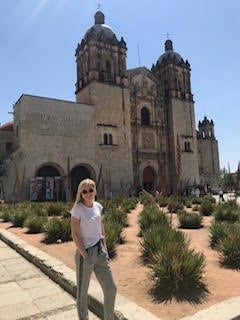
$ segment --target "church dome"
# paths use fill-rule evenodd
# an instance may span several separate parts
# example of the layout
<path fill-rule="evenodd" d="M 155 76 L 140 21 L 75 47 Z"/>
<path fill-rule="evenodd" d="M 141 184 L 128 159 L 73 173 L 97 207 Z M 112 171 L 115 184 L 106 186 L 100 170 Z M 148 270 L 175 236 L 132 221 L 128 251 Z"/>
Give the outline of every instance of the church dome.
<path fill-rule="evenodd" d="M 180 64 L 184 63 L 184 62 L 180 54 L 174 51 L 173 48 L 172 42 L 171 40 L 167 40 L 165 43 L 165 53 L 164 53 L 159 57 L 158 62 L 159 64 L 171 62 L 176 64 Z"/>
<path fill-rule="evenodd" d="M 109 40 L 116 39 L 115 33 L 113 31 L 109 26 L 105 24 L 105 18 L 104 14 L 100 11 L 97 11 L 94 17 L 95 19 L 95 25 L 93 26 L 89 29 L 87 31 L 85 34 L 84 39 L 85 40 L 90 36 L 101 38 L 99 37 Z"/>

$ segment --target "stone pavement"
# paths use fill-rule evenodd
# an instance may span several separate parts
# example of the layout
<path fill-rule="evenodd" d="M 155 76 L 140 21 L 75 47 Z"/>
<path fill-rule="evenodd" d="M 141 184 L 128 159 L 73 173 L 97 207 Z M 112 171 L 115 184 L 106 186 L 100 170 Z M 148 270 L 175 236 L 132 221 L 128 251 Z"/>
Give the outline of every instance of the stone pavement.
<path fill-rule="evenodd" d="M 16 320 L 45 319 L 54 320 L 77 319 L 74 296 L 76 296 L 76 288 L 75 271 L 64 265 L 64 263 L 22 240 L 8 231 L 0 228 L 0 320 Z M 194 315 L 174 320 L 240 320 L 240 296 L 229 299 L 198 312 Z M 162 320 L 118 293 L 115 308 L 115 320 Z M 91 314 L 90 320 L 102 319 L 103 309 L 103 302 L 102 291 L 99 285 L 96 281 L 91 280 L 88 299 L 89 303 L 89 309 L 95 314 Z M 18 254 L 19 253 L 33 263 L 31 264 Z M 44 276 L 38 268 L 39 268 L 49 277 Z M 8 245 L 16 250 L 10 249 L 7 245 Z M 58 283 L 64 290 L 57 285 Z M 38 267 L 36 269 L 32 264 Z M 95 315 L 99 315 L 98 319 Z"/>
<path fill-rule="evenodd" d="M 69 319 L 70 320 L 77 319 L 76 307 L 74 298 L 46 276 L 40 270 L 14 250 L 7 246 L 5 243 L 0 240 L 0 320 L 15 320 L 19 319 L 23 320 L 34 319 L 61 320 Z M 91 313 L 90 314 L 90 320 L 100 319 Z"/>

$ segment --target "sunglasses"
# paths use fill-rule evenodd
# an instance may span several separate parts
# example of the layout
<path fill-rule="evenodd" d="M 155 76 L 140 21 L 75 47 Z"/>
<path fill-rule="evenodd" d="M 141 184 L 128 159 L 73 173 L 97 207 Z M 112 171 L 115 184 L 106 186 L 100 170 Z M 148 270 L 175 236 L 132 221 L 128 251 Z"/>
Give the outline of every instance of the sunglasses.
<path fill-rule="evenodd" d="M 84 190 L 83 189 L 82 194 L 93 193 L 94 191 L 94 189 L 90 189 L 88 190 Z"/>

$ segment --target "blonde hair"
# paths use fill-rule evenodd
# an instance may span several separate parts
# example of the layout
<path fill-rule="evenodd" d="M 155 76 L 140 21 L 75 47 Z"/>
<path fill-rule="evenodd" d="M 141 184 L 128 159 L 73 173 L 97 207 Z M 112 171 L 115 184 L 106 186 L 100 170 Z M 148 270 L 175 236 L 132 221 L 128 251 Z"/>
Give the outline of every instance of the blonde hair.
<path fill-rule="evenodd" d="M 82 202 L 83 202 L 82 193 L 82 192 L 86 187 L 91 186 L 93 188 L 95 195 L 96 193 L 96 185 L 94 181 L 88 178 L 83 180 L 79 183 L 76 196 L 75 204 Z"/>

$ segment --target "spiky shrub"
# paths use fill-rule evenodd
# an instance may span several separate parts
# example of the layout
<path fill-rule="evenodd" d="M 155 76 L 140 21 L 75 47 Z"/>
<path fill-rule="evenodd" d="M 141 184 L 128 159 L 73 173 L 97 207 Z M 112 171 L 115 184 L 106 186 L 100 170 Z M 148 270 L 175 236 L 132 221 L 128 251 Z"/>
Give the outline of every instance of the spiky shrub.
<path fill-rule="evenodd" d="M 118 243 L 122 243 L 124 241 L 124 237 L 122 229 L 122 225 L 118 223 L 114 223 L 113 221 L 107 220 L 108 221 L 104 221 L 105 234 L 107 247 L 108 249 L 109 257 L 112 258 L 116 256 L 116 246 Z"/>
<path fill-rule="evenodd" d="M 174 241 L 175 242 L 164 242 L 157 256 L 156 262 L 151 265 L 152 275 L 155 280 L 153 291 L 155 294 L 160 295 L 164 292 L 165 295 L 169 297 L 169 298 L 182 292 L 192 292 L 190 291 L 203 286 L 203 273 L 205 265 L 205 256 L 201 253 L 197 253 L 192 250 L 182 247 L 182 243 Z"/>
<path fill-rule="evenodd" d="M 180 212 L 179 212 L 177 216 L 178 217 L 179 225 L 180 228 L 193 229 L 197 229 L 201 228 L 202 224 L 203 217 L 200 215 L 194 212 L 187 212 L 184 210 Z"/>
<path fill-rule="evenodd" d="M 61 237 L 61 241 L 64 242 L 70 241 L 72 240 L 71 233 L 71 221 L 70 217 L 66 218 L 63 218 L 61 221 L 62 230 Z"/>
<path fill-rule="evenodd" d="M 127 213 L 124 211 L 123 211 L 121 207 L 117 208 L 109 208 L 106 210 L 104 210 L 104 217 L 105 221 L 110 220 L 115 223 L 118 224 L 122 225 L 122 227 L 126 227 L 128 225 L 127 218 Z"/>
<path fill-rule="evenodd" d="M 200 213 L 204 216 L 208 216 L 212 215 L 212 214 L 214 211 L 214 204 L 210 199 L 206 198 L 205 197 L 202 201 L 201 205 L 200 206 Z"/>
<path fill-rule="evenodd" d="M 52 217 L 52 218 L 48 220 L 48 222 L 43 225 L 43 228 L 45 235 L 44 241 L 47 243 L 55 243 L 59 241 L 63 242 L 72 240 L 71 239 L 71 231 L 70 218 L 60 219 L 62 218 L 56 217 Z"/>
<path fill-rule="evenodd" d="M 208 196 L 204 197 L 204 199 L 209 201 L 213 203 L 214 204 L 216 204 L 216 199 L 212 196 L 210 195 L 206 195 Z"/>
<path fill-rule="evenodd" d="M 152 224 L 143 234 L 142 239 L 140 242 L 141 247 L 142 251 L 142 257 L 144 262 L 148 264 L 150 264 L 156 262 L 158 253 L 162 250 L 163 243 L 170 242 L 177 242 L 181 243 L 182 247 L 182 248 L 187 246 L 188 242 L 186 238 L 182 232 L 176 230 L 171 228 L 171 226 L 167 224 L 165 225 L 160 225 Z"/>
<path fill-rule="evenodd" d="M 4 206 L 4 208 L 1 208 L 0 217 L 4 222 L 8 222 L 11 221 L 11 216 L 13 212 L 12 208 L 9 206 Z"/>
<path fill-rule="evenodd" d="M 24 227 L 26 227 L 28 228 L 28 232 L 26 232 L 32 234 L 36 233 L 39 233 L 43 231 L 43 226 L 47 221 L 47 217 L 45 216 L 41 216 L 29 215 L 24 222 Z"/>
<path fill-rule="evenodd" d="M 239 221 L 240 213 L 240 209 L 238 205 L 236 203 L 232 202 L 225 202 L 227 203 L 219 204 L 217 207 L 214 213 L 215 219 L 215 221 L 223 221 L 234 222 Z"/>
<path fill-rule="evenodd" d="M 181 200 L 175 197 L 172 197 L 171 199 L 170 197 L 167 207 L 170 213 L 176 213 L 183 209 L 184 208 L 183 203 L 180 201 Z"/>
<path fill-rule="evenodd" d="M 123 212 L 128 213 L 130 213 L 136 206 L 139 200 L 137 199 L 139 198 L 134 197 L 130 197 L 128 198 L 123 198 L 120 204 L 119 205 L 119 206 Z"/>
<path fill-rule="evenodd" d="M 171 224 L 170 223 L 167 216 L 164 212 L 157 209 L 156 207 L 152 206 L 146 206 L 141 213 L 140 213 L 138 222 L 140 227 L 140 236 L 153 224 L 154 224 L 160 227 L 160 226 L 165 225 L 169 226 Z"/>
<path fill-rule="evenodd" d="M 22 209 L 18 209 L 20 210 L 14 211 L 11 215 L 11 219 L 10 217 L 13 226 L 16 227 L 23 227 L 24 223 L 25 219 L 26 221 L 27 215 L 28 215 L 26 211 Z"/>
<path fill-rule="evenodd" d="M 209 234 L 210 244 L 212 248 L 215 248 L 217 246 L 221 239 L 223 239 L 229 232 L 229 224 L 228 224 L 224 222 L 216 222 L 216 221 L 212 223 L 209 229 Z"/>
<path fill-rule="evenodd" d="M 64 203 L 60 202 L 48 202 L 50 203 L 46 203 L 46 209 L 49 217 L 50 216 L 61 216 L 64 211 L 65 211 L 65 207 Z"/>
<path fill-rule="evenodd" d="M 240 225 L 238 224 L 234 224 L 230 226 L 230 232 L 221 239 L 218 244 L 218 249 L 220 257 L 220 261 L 225 265 L 229 266 L 233 268 L 240 269 Z"/>
<path fill-rule="evenodd" d="M 169 199 L 168 197 L 158 196 L 160 197 L 156 197 L 155 200 L 157 204 L 161 207 L 167 207 Z"/>
<path fill-rule="evenodd" d="M 200 205 L 202 202 L 202 198 L 196 197 L 195 197 L 191 198 L 192 205 L 193 204 Z"/>

